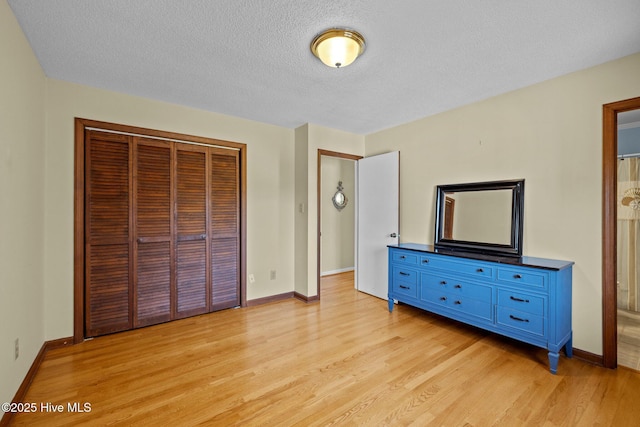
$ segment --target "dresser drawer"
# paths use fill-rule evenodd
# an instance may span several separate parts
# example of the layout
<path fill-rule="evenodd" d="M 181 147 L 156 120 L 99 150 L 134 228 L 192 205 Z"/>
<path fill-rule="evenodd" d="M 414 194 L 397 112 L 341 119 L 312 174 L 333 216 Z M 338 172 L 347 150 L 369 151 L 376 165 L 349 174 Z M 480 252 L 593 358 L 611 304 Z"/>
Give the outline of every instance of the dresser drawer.
<path fill-rule="evenodd" d="M 545 336 L 544 325 L 544 317 L 499 306 L 497 309 L 497 324 L 502 327 L 513 329 L 537 335 L 542 337 Z"/>
<path fill-rule="evenodd" d="M 416 299 L 418 295 L 418 288 L 417 284 L 413 283 L 409 283 L 398 280 L 393 281 L 392 289 L 394 293 L 399 294 Z"/>
<path fill-rule="evenodd" d="M 452 294 L 476 299 L 490 303 L 492 302 L 492 287 L 483 285 L 466 282 L 443 275 L 421 273 L 421 282 L 423 287 L 427 287 L 436 292 L 446 292 Z"/>
<path fill-rule="evenodd" d="M 545 299 L 540 296 L 536 296 L 522 293 L 514 292 L 504 289 L 498 289 L 498 296 L 497 303 L 499 307 L 504 307 L 511 308 L 516 310 L 533 314 L 540 316 L 544 316 Z"/>
<path fill-rule="evenodd" d="M 392 261 L 396 263 L 404 263 L 408 264 L 417 265 L 418 263 L 418 255 L 414 253 L 407 251 L 392 251 Z"/>
<path fill-rule="evenodd" d="M 492 319 L 492 306 L 490 302 L 477 300 L 473 298 L 469 298 L 459 295 L 450 294 L 445 292 L 437 292 L 430 288 L 422 288 L 421 297 L 422 300 L 444 307 L 465 313 L 465 314 L 491 321 Z"/>
<path fill-rule="evenodd" d="M 459 261 L 433 256 L 420 256 L 420 265 L 440 269 L 457 275 L 459 274 L 463 274 L 478 278 L 489 279 L 493 279 L 495 268 L 487 264 L 465 261 Z"/>
<path fill-rule="evenodd" d="M 392 270 L 393 282 L 399 281 L 400 282 L 412 284 L 417 284 L 418 271 L 401 266 L 393 265 Z"/>
<path fill-rule="evenodd" d="M 543 272 L 533 271 L 520 269 L 498 268 L 497 277 L 498 281 L 514 285 L 528 286 L 546 289 L 548 285 L 548 274 Z"/>

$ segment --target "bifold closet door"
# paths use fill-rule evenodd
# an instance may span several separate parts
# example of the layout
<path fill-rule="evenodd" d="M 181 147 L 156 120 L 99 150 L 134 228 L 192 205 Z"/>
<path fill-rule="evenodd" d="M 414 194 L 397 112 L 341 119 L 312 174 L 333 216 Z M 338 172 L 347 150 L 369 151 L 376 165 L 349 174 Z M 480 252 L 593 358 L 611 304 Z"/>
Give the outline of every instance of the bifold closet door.
<path fill-rule="evenodd" d="M 212 267 L 211 280 L 211 310 L 216 310 L 239 306 L 240 302 L 239 254 L 240 236 L 240 203 L 239 152 L 232 150 L 210 148 L 211 169 L 210 178 L 211 195 L 210 199 L 211 211 L 211 263 Z"/>
<path fill-rule="evenodd" d="M 239 152 L 235 150 L 92 130 L 85 135 L 85 336 L 89 337 L 136 328 L 240 305 L 240 173 Z"/>
<path fill-rule="evenodd" d="M 134 185 L 135 189 L 134 210 L 135 236 L 134 248 L 135 294 L 134 292 L 135 304 L 134 326 L 137 327 L 164 322 L 172 319 L 172 255 L 173 251 L 172 226 L 172 155 L 170 142 L 136 138 L 134 157 Z"/>
<path fill-rule="evenodd" d="M 133 285 L 132 274 L 130 267 L 133 253 L 131 234 L 132 227 L 130 215 L 132 197 L 131 164 L 131 150 L 130 137 L 123 135 L 93 131 L 87 131 L 85 135 L 85 308 L 85 336 L 94 336 L 131 329 L 133 325 L 131 291 Z"/>
<path fill-rule="evenodd" d="M 210 290 L 209 277 L 210 264 L 208 250 L 209 245 L 207 204 L 207 148 L 200 146 L 191 146 L 182 144 L 177 146 L 176 155 L 176 251 L 176 317 L 185 317 L 208 312 L 210 307 L 208 303 Z"/>

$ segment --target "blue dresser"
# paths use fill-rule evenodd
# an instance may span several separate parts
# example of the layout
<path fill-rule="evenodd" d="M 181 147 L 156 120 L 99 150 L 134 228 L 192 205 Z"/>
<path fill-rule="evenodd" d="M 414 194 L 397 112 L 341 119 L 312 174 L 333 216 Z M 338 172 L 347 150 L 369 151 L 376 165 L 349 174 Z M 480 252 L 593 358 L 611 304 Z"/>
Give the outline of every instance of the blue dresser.
<path fill-rule="evenodd" d="M 556 374 L 560 351 L 563 347 L 567 357 L 572 357 L 572 262 L 530 257 L 514 257 L 478 254 L 441 249 L 426 245 L 405 243 L 388 247 L 389 277 L 388 285 L 389 311 L 393 310 L 394 302 L 401 302 L 540 347 L 547 348 L 551 372 Z"/>

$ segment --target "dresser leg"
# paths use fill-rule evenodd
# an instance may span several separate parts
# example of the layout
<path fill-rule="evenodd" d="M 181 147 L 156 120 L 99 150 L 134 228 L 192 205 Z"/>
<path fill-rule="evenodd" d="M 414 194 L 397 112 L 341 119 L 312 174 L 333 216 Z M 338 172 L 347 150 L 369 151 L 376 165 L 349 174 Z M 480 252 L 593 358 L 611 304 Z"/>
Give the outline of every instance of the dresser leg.
<path fill-rule="evenodd" d="M 388 301 L 388 308 L 389 312 L 391 312 L 393 311 L 394 301 L 392 298 L 389 298 Z"/>
<path fill-rule="evenodd" d="M 573 353 L 572 340 L 572 334 L 568 341 L 565 345 L 564 347 L 565 353 L 568 358 L 571 358 Z"/>
<path fill-rule="evenodd" d="M 550 371 L 553 375 L 557 373 L 557 369 L 559 358 L 559 353 L 555 352 L 548 352 L 548 357 L 550 365 Z"/>

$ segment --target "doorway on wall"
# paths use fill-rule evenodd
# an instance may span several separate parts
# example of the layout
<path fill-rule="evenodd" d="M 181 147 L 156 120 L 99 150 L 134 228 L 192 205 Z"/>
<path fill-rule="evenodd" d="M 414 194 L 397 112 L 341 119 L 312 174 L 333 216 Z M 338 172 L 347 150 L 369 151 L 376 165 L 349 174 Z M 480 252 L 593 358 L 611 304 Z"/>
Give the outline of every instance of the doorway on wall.
<path fill-rule="evenodd" d="M 353 197 L 354 231 L 343 237 L 352 239 L 353 245 L 344 245 L 353 248 L 354 278 L 354 286 L 358 290 L 383 299 L 387 299 L 387 245 L 399 243 L 399 178 L 400 156 L 398 151 L 375 155 L 366 158 L 318 149 L 317 232 L 317 295 L 321 294 L 321 272 L 338 272 L 325 264 L 323 269 L 323 242 L 328 241 L 328 227 L 323 226 L 322 209 L 335 215 L 332 209 L 337 209 L 332 200 L 341 185 L 339 178 L 336 186 L 336 175 L 324 185 L 329 189 L 323 190 L 324 157 L 325 164 L 336 158 L 348 161 L 344 169 L 354 173 Z M 341 238 L 333 237 L 334 245 L 341 243 L 334 242 Z M 343 248 L 335 250 L 341 252 Z"/>
<path fill-rule="evenodd" d="M 356 193 L 355 172 L 356 162 L 363 157 L 354 155 L 326 150 L 318 150 L 318 187 L 317 191 L 318 221 L 318 230 L 317 234 L 318 248 L 317 252 L 318 260 L 317 296 L 321 296 L 321 277 L 355 271 L 355 251 Z M 345 200 L 341 208 L 333 203 L 334 197 L 338 191 L 344 195 Z M 342 190 L 337 189 L 342 186 Z"/>
<path fill-rule="evenodd" d="M 617 318 L 617 343 L 618 365 L 640 370 L 640 109 L 617 113 L 617 147 L 618 151 L 617 168 L 617 272 L 616 288 Z"/>
<path fill-rule="evenodd" d="M 623 298 L 619 303 L 618 294 L 624 295 L 618 288 L 618 261 L 619 251 L 618 242 L 619 238 L 618 213 L 618 206 L 624 197 L 619 197 L 619 190 L 623 190 L 623 185 L 618 186 L 618 124 L 621 118 L 626 121 L 629 117 L 620 115 L 636 110 L 640 110 L 640 97 L 603 105 L 603 237 L 602 241 L 603 263 L 602 269 L 603 273 L 603 358 L 602 362 L 605 367 L 614 368 L 618 367 L 619 355 L 618 345 L 619 337 L 619 326 L 618 309 L 620 304 L 624 305 Z"/>

